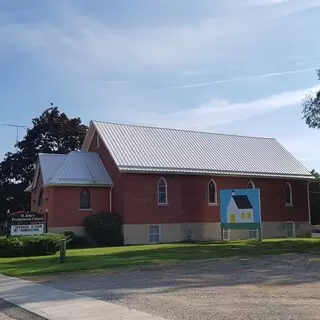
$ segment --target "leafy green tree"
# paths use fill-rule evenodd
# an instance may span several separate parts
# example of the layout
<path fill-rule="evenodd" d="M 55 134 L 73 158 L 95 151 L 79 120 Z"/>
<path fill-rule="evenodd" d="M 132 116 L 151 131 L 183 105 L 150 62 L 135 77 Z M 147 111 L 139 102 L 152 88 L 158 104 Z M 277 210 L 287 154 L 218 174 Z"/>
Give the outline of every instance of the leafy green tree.
<path fill-rule="evenodd" d="M 0 163 L 0 214 L 9 210 L 28 209 L 30 204 L 27 195 L 23 191 L 32 181 L 36 165 L 37 157 L 39 153 L 61 153 L 65 154 L 71 151 L 80 149 L 84 140 L 88 127 L 83 125 L 80 118 L 69 118 L 65 113 L 61 113 L 58 109 L 51 104 L 51 107 L 46 109 L 40 116 L 32 120 L 33 127 L 27 130 L 25 137 L 16 144 L 17 150 L 14 152 L 8 152 L 5 156 L 4 160 Z"/>
<path fill-rule="evenodd" d="M 306 95 L 303 100 L 302 104 L 303 110 L 302 108 L 303 118 L 307 125 L 311 128 L 315 128 L 320 129 L 320 90 L 319 90 L 315 93 L 310 93 Z M 318 69 L 317 72 L 318 79 L 320 80 L 320 69 Z"/>

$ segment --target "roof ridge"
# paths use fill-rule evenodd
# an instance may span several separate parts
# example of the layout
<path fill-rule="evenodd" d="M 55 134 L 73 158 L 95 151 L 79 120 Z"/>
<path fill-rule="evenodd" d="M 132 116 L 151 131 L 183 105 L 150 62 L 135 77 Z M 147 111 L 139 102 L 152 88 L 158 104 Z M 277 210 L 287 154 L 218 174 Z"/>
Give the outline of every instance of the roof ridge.
<path fill-rule="evenodd" d="M 216 135 L 225 136 L 229 136 L 247 138 L 261 139 L 268 140 L 266 139 L 273 140 L 277 140 L 273 137 L 268 137 L 254 136 L 244 135 L 225 133 L 221 133 L 206 131 L 193 130 L 185 129 L 180 129 L 164 127 L 160 127 L 147 125 L 129 124 L 119 123 L 107 121 L 95 120 L 91 120 L 93 124 L 96 123 L 102 123 L 121 126 L 126 126 L 140 128 L 156 129 L 161 130 L 168 130 L 175 131 L 188 132 L 199 133 Z"/>
<path fill-rule="evenodd" d="M 38 153 L 39 157 L 40 155 L 43 156 L 68 156 L 68 154 L 58 153 Z"/>
<path fill-rule="evenodd" d="M 69 153 L 61 165 L 56 172 L 50 180 L 53 181 L 58 179 L 59 180 L 60 173 L 62 170 L 62 169 L 65 165 L 69 158 L 70 153 Z"/>

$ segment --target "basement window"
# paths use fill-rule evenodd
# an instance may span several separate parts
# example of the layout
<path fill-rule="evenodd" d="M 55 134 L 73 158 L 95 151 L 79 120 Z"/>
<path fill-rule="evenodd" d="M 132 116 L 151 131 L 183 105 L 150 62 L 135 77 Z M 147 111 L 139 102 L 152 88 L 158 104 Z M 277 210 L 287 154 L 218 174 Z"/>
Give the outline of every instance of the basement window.
<path fill-rule="evenodd" d="M 252 230 L 249 230 L 249 238 L 252 239 L 258 239 L 258 230 L 254 229 L 250 229 Z"/>
<path fill-rule="evenodd" d="M 291 221 L 287 221 L 286 224 L 286 234 L 287 238 L 294 238 L 296 237 L 295 222 Z"/>
<path fill-rule="evenodd" d="M 160 243 L 160 226 L 158 225 L 150 225 L 149 228 L 149 243 Z"/>
<path fill-rule="evenodd" d="M 227 241 L 230 240 L 230 229 L 224 229 L 222 235 L 223 241 Z"/>

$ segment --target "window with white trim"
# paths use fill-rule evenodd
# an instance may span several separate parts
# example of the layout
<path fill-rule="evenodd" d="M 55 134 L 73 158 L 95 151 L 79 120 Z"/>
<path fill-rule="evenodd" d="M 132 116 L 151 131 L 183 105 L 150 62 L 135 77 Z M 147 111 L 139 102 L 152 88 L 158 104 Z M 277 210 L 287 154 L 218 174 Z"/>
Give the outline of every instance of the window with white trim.
<path fill-rule="evenodd" d="M 150 225 L 149 228 L 149 243 L 160 243 L 160 226 L 158 225 Z"/>
<path fill-rule="evenodd" d="M 208 184 L 208 203 L 211 204 L 217 204 L 217 189 L 215 181 L 212 179 L 211 179 Z"/>
<path fill-rule="evenodd" d="M 230 229 L 223 229 L 222 236 L 223 239 L 221 239 L 225 241 L 226 240 L 230 240 Z"/>
<path fill-rule="evenodd" d="M 158 200 L 158 204 L 161 205 L 166 205 L 168 202 L 167 188 L 167 184 L 166 180 L 162 177 L 161 177 L 158 182 L 157 188 Z"/>
<path fill-rule="evenodd" d="M 287 221 L 286 224 L 286 236 L 289 238 L 294 238 L 296 237 L 295 222 L 291 221 Z"/>
<path fill-rule="evenodd" d="M 252 239 L 258 239 L 258 230 L 256 229 L 252 229 L 250 230 L 249 231 L 249 238 Z"/>
<path fill-rule="evenodd" d="M 291 205 L 293 204 L 292 197 L 292 188 L 289 182 L 286 182 L 285 187 L 285 204 L 287 205 Z"/>
<path fill-rule="evenodd" d="M 254 181 L 249 181 L 247 187 L 248 189 L 252 189 L 256 187 L 255 186 L 253 182 Z"/>

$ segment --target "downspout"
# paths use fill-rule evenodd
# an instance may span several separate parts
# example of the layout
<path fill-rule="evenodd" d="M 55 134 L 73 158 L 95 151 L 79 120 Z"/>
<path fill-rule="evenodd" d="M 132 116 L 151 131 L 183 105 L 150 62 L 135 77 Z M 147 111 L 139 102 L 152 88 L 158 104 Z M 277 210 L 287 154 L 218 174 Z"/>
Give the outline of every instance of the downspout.
<path fill-rule="evenodd" d="M 309 186 L 312 181 L 308 181 L 307 186 L 307 191 L 308 207 L 309 220 L 310 228 L 310 237 L 311 235 L 311 218 L 310 203 L 310 199 Z"/>
<path fill-rule="evenodd" d="M 113 186 L 110 188 L 109 197 L 109 211 L 111 214 L 112 210 L 112 206 L 113 208 L 112 203 L 112 192 L 114 187 Z"/>

